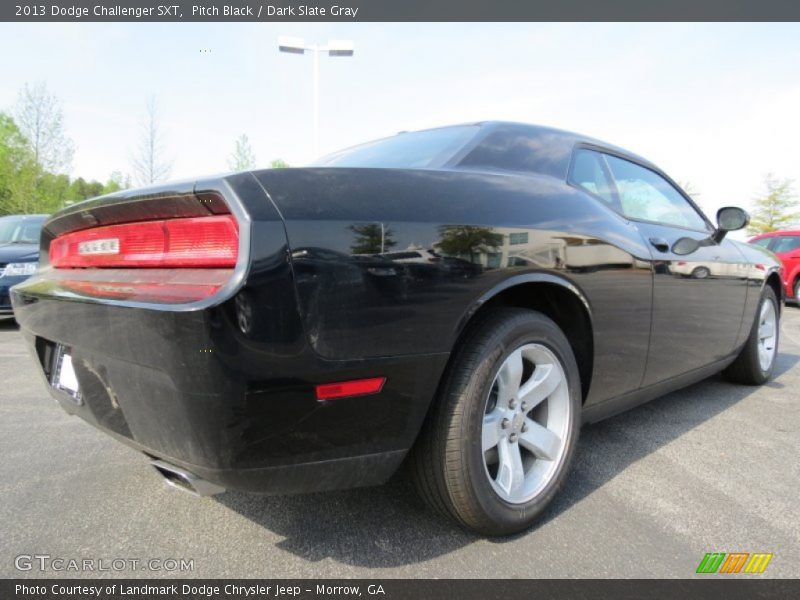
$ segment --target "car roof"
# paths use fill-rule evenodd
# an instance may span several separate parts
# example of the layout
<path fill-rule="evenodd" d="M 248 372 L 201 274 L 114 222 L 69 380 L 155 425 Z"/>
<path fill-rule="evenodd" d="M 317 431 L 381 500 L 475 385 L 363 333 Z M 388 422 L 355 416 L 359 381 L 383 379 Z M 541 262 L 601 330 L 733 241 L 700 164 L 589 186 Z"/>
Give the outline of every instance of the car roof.
<path fill-rule="evenodd" d="M 780 230 L 782 231 L 777 231 L 761 233 L 756 235 L 753 239 L 759 239 L 767 237 L 771 237 L 790 236 L 788 235 L 795 236 L 800 235 L 800 230 Z"/>

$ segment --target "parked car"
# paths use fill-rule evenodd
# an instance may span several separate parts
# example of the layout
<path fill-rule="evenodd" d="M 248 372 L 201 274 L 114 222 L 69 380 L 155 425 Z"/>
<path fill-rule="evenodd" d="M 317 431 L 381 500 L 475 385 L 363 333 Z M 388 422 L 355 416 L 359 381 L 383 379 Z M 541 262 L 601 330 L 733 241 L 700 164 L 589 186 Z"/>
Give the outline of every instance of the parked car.
<path fill-rule="evenodd" d="M 10 287 L 25 280 L 36 272 L 39 256 L 39 239 L 42 226 L 48 215 L 13 215 L 0 217 L 0 319 L 11 318 L 13 315 L 9 292 Z"/>
<path fill-rule="evenodd" d="M 722 371 L 730 380 L 754 386 L 768 381 L 775 370 L 782 292 L 778 261 L 766 249 L 729 240 L 725 233 L 745 227 L 749 218 L 741 208 L 721 208 L 715 226 L 671 179 L 651 163 L 625 150 L 576 134 L 535 126 L 490 122 L 405 133 L 334 154 L 307 168 L 263 170 L 120 192 L 69 207 L 47 220 L 42 234 L 40 272 L 11 291 L 15 312 L 50 392 L 65 409 L 144 453 L 170 484 L 204 496 L 229 489 L 268 493 L 302 492 L 381 484 L 405 462 L 421 494 L 434 509 L 465 527 L 489 536 L 525 530 L 540 517 L 566 479 L 581 427 Z M 421 243 L 455 259 L 481 265 L 466 277 L 450 277 L 444 260 L 425 263 L 445 273 L 414 284 L 376 287 L 379 279 L 405 276 L 393 260 L 352 258 L 365 248 L 391 244 L 400 249 Z M 709 266 L 707 276 L 694 279 L 674 270 L 681 260 Z"/>
<path fill-rule="evenodd" d="M 769 249 L 779 258 L 783 266 L 783 282 L 787 299 L 791 300 L 800 305 L 800 230 L 792 230 L 790 231 L 779 231 L 760 234 L 751 239 L 749 243 Z"/>

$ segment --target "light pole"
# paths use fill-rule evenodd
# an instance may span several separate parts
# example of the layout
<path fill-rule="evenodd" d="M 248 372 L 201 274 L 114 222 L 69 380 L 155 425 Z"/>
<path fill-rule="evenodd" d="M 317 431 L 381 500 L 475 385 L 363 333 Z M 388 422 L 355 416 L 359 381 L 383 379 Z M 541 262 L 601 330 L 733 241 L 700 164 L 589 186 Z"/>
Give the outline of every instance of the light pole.
<path fill-rule="evenodd" d="M 353 42 L 349 40 L 330 40 L 325 46 L 316 44 L 306 45 L 303 39 L 285 36 L 280 36 L 279 41 L 279 51 L 294 54 L 304 54 L 309 51 L 313 56 L 313 143 L 314 157 L 317 158 L 319 151 L 319 53 L 327 53 L 330 57 L 343 56 L 352 56 L 354 52 Z"/>

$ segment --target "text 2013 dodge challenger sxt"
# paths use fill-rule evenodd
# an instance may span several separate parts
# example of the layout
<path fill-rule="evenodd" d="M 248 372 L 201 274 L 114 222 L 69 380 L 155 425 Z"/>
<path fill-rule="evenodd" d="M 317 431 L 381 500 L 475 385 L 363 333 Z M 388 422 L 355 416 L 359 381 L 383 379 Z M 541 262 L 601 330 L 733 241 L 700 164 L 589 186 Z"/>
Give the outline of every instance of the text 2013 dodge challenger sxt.
<path fill-rule="evenodd" d="M 654 165 L 621 149 L 571 133 L 519 124 L 479 123 L 402 134 L 332 154 L 310 168 L 265 170 L 118 193 L 72 206 L 51 217 L 44 225 L 39 273 L 13 289 L 14 311 L 53 394 L 63 408 L 145 453 L 169 482 L 204 495 L 229 488 L 278 494 L 384 483 L 406 460 L 419 490 L 432 507 L 466 527 L 490 536 L 527 528 L 542 512 L 565 480 L 582 423 L 595 421 L 723 370 L 730 379 L 746 384 L 764 384 L 773 372 L 778 345 L 782 289 L 778 262 L 769 251 L 726 239 L 725 232 L 745 227 L 748 217 L 740 208 L 721 208 L 714 226 L 679 187 Z"/>

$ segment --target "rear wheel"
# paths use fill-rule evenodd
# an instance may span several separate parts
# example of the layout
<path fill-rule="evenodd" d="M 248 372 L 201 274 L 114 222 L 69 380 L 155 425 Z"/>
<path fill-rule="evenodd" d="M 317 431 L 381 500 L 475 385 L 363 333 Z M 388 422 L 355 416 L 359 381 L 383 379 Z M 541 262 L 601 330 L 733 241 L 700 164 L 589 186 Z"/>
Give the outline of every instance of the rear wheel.
<path fill-rule="evenodd" d="M 779 310 L 775 293 L 768 284 L 762 293 L 761 299 L 749 337 L 736 359 L 723 373 L 730 381 L 750 385 L 761 385 L 771 378 L 774 371 L 779 342 L 780 329 Z"/>
<path fill-rule="evenodd" d="M 522 309 L 499 309 L 486 317 L 469 334 L 456 352 L 435 405 L 412 455 L 411 466 L 416 486 L 423 498 L 435 509 L 469 529 L 487 535 L 504 535 L 521 531 L 534 523 L 558 491 L 566 476 L 578 437 L 581 406 L 580 383 L 577 365 L 567 339 L 555 323 L 542 314 Z"/>

